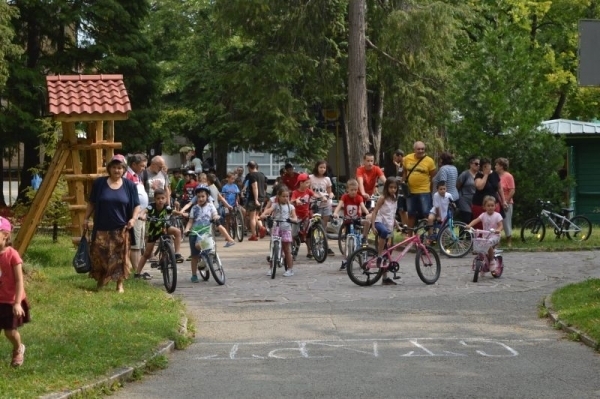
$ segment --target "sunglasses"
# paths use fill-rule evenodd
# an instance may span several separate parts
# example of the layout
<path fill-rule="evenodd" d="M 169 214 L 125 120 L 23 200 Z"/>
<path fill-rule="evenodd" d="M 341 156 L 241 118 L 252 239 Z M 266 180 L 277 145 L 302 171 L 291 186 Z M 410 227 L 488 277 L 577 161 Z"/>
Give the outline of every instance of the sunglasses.
<path fill-rule="evenodd" d="M 479 166 L 481 164 L 478 162 L 472 162 L 473 165 Z"/>

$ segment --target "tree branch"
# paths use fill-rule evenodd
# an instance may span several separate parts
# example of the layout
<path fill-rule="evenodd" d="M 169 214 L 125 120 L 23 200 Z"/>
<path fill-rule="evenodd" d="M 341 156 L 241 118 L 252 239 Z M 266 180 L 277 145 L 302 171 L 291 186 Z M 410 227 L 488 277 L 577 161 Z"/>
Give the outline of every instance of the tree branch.
<path fill-rule="evenodd" d="M 407 65 L 399 60 L 398 60 L 387 53 L 380 49 L 376 46 L 367 38 L 365 38 L 366 44 L 371 48 L 375 50 L 381 54 L 388 59 L 395 63 L 404 67 L 407 67 Z"/>

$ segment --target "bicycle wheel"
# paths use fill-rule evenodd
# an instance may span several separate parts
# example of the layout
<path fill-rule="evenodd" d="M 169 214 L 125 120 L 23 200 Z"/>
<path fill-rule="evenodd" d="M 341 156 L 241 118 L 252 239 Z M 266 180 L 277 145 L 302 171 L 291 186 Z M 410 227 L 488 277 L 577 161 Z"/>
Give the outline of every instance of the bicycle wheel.
<path fill-rule="evenodd" d="M 326 233 L 321 223 L 316 223 L 309 229 L 309 238 L 311 245 L 311 252 L 315 260 L 319 263 L 323 263 L 327 259 L 328 251 L 328 245 L 327 240 Z"/>
<path fill-rule="evenodd" d="M 477 256 L 474 260 L 474 265 L 473 270 L 474 272 L 473 279 L 472 281 L 476 283 L 478 280 L 479 274 L 483 265 L 483 261 Z"/>
<path fill-rule="evenodd" d="M 424 283 L 430 285 L 435 283 L 439 278 L 441 271 L 441 265 L 439 256 L 432 246 L 426 245 L 426 251 L 424 251 L 422 247 L 418 247 L 415 259 L 416 270 L 419 277 Z"/>
<path fill-rule="evenodd" d="M 342 255 L 347 256 L 346 249 L 346 237 L 348 233 L 349 226 L 345 224 L 341 224 L 338 234 L 338 247 Z"/>
<path fill-rule="evenodd" d="M 207 256 L 200 256 L 199 262 L 199 266 L 198 271 L 200 275 L 204 281 L 208 281 L 210 277 L 210 272 L 206 264 L 206 260 Z M 204 262 L 204 268 L 200 268 L 200 262 Z"/>
<path fill-rule="evenodd" d="M 177 282 L 177 267 L 174 248 L 172 242 L 165 242 L 161 256 L 161 265 L 164 285 L 168 293 L 172 293 L 175 291 Z"/>
<path fill-rule="evenodd" d="M 238 242 L 242 242 L 244 238 L 244 219 L 242 211 L 238 208 L 235 214 L 236 237 L 238 241 Z"/>
<path fill-rule="evenodd" d="M 521 241 L 526 242 L 536 241 L 540 242 L 544 239 L 545 233 L 545 226 L 543 222 L 540 218 L 533 218 L 526 221 L 523 226 L 521 230 Z"/>
<path fill-rule="evenodd" d="M 209 260 L 207 263 L 211 273 L 217 284 L 221 285 L 225 285 L 226 278 L 224 270 L 220 258 L 216 252 L 211 252 L 207 258 Z"/>
<path fill-rule="evenodd" d="M 375 284 L 381 277 L 383 273 L 383 268 L 367 268 L 367 265 L 376 265 L 377 257 L 377 251 L 369 246 L 365 248 L 361 248 L 351 253 L 347 262 L 346 270 L 351 281 L 360 286 L 369 286 Z"/>
<path fill-rule="evenodd" d="M 282 244 L 278 241 L 274 241 L 273 244 L 271 260 L 271 278 L 274 279 L 276 274 L 276 270 L 281 260 L 280 258 L 281 252 L 280 245 Z"/>
<path fill-rule="evenodd" d="M 448 224 L 441 229 L 438 235 L 438 244 L 441 252 L 451 258 L 459 258 L 464 256 L 471 251 L 472 245 L 471 235 L 465 230 L 466 224 L 462 222 L 452 222 L 452 225 Z"/>
<path fill-rule="evenodd" d="M 357 243 L 356 242 L 356 236 L 352 235 L 346 237 L 346 249 L 348 253 L 349 254 L 350 254 L 355 251 L 358 247 Z M 343 255 L 347 257 L 347 254 L 345 254 Z"/>
<path fill-rule="evenodd" d="M 570 219 L 568 227 L 566 233 L 567 238 L 573 240 L 579 241 L 583 241 L 587 240 L 590 236 L 592 231 L 592 225 L 589 219 L 584 216 L 578 215 Z"/>

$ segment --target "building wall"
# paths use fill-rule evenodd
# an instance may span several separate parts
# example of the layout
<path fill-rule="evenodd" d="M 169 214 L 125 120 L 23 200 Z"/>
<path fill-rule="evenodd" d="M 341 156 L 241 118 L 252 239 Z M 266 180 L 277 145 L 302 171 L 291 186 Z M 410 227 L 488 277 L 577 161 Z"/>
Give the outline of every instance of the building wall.
<path fill-rule="evenodd" d="M 573 147 L 573 160 L 572 164 L 575 169 L 570 173 L 574 177 L 576 182 L 575 193 L 575 209 L 577 214 L 583 214 L 589 218 L 595 224 L 600 224 L 600 178 L 598 177 L 600 173 L 600 140 L 596 138 L 584 139 L 572 143 Z"/>

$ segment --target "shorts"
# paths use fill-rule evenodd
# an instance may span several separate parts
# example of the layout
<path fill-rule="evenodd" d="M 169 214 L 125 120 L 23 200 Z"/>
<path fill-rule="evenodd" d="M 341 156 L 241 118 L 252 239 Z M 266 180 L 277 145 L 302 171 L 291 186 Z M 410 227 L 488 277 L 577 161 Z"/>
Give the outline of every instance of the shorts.
<path fill-rule="evenodd" d="M 0 330 L 12 330 L 16 329 L 26 323 L 30 322 L 30 309 L 26 298 L 21 301 L 21 305 L 25 314 L 21 317 L 14 316 L 13 311 L 13 304 L 0 303 Z"/>
<path fill-rule="evenodd" d="M 199 239 L 199 236 L 195 234 L 190 234 L 189 239 L 189 244 L 192 258 L 193 257 L 198 257 L 200 254 L 200 250 L 196 248 L 195 242 Z"/>
<path fill-rule="evenodd" d="M 249 212 L 253 212 L 260 211 L 261 207 L 261 206 L 260 202 L 258 205 L 253 201 L 247 201 L 249 202 L 245 205 L 245 209 Z"/>
<path fill-rule="evenodd" d="M 136 250 L 140 250 L 144 248 L 145 225 L 145 221 L 140 220 L 136 220 L 133 228 L 134 240 L 134 244 L 133 242 L 129 249 Z"/>
<path fill-rule="evenodd" d="M 432 207 L 432 198 L 430 193 L 423 193 L 419 194 L 412 194 L 407 200 L 407 211 L 410 216 L 416 216 L 419 218 L 427 218 L 429 212 Z"/>
<path fill-rule="evenodd" d="M 318 208 L 318 213 L 323 217 L 327 217 L 332 215 L 332 210 L 331 206 L 326 206 L 328 207 Z"/>
<path fill-rule="evenodd" d="M 292 234 L 291 230 L 285 230 L 278 227 L 273 227 L 272 231 L 271 232 L 272 236 L 277 236 L 281 237 L 281 242 L 286 243 L 291 243 L 292 241 Z"/>
<path fill-rule="evenodd" d="M 397 205 L 397 212 L 403 212 L 407 210 L 407 202 L 405 197 L 403 196 L 398 196 Z"/>
<path fill-rule="evenodd" d="M 379 238 L 386 239 L 391 236 L 391 232 L 383 223 L 379 222 L 374 222 L 374 226 L 378 234 Z"/>

